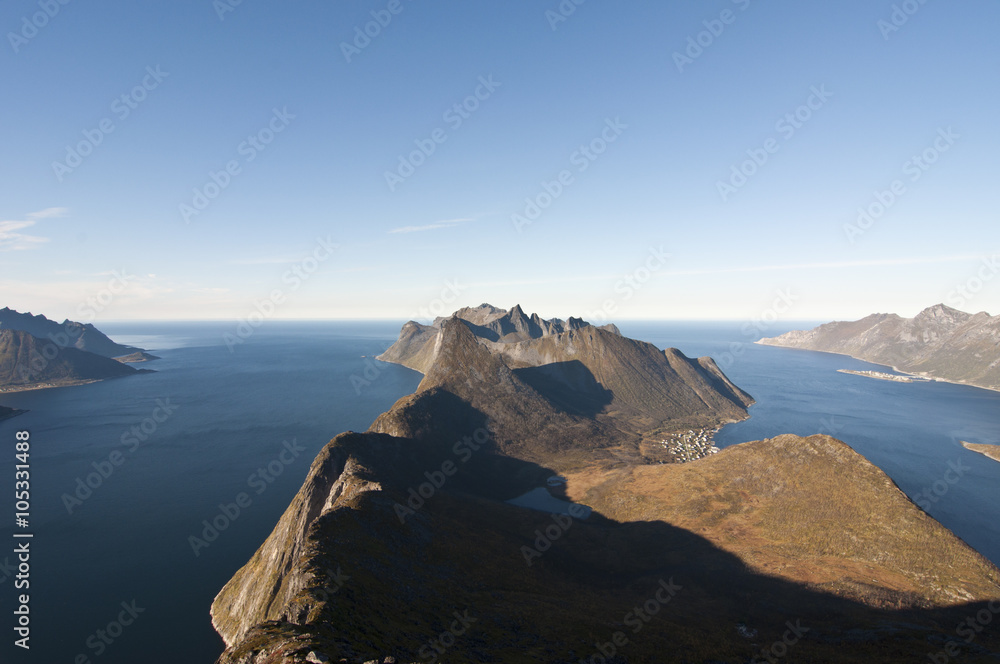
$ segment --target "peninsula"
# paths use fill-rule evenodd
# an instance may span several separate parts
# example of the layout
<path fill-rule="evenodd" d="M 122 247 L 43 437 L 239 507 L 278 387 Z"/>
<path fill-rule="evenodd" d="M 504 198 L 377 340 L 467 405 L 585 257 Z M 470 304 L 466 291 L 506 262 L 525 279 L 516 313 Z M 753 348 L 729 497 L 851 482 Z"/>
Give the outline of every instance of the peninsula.
<path fill-rule="evenodd" d="M 983 455 L 996 461 L 1000 461 L 1000 445 L 982 444 L 978 444 L 961 441 L 961 443 L 965 448 Z"/>
<path fill-rule="evenodd" d="M 897 370 L 923 377 L 971 385 L 993 390 L 1000 390 L 1000 316 L 991 316 L 984 311 L 972 315 L 939 303 L 924 310 L 911 319 L 892 314 L 874 314 L 854 322 L 831 322 L 807 331 L 795 330 L 777 337 L 761 339 L 758 344 L 845 354 L 865 361 L 890 366 Z"/>

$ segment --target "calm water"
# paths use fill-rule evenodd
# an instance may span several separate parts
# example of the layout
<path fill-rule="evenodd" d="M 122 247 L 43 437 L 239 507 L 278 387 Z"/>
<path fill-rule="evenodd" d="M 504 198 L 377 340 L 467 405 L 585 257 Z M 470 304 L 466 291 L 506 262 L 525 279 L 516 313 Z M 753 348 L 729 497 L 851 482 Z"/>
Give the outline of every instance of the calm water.
<path fill-rule="evenodd" d="M 297 491 L 315 454 L 335 433 L 364 429 L 399 397 L 414 390 L 421 376 L 407 369 L 368 360 L 396 338 L 398 323 L 268 323 L 231 353 L 222 340 L 233 324 L 126 323 L 101 326 L 115 340 L 148 348 L 163 358 L 147 366 L 158 372 L 89 385 L 2 396 L 0 403 L 32 411 L 0 425 L 1 449 L 12 450 L 15 430 L 29 429 L 32 437 L 32 650 L 29 657 L 6 642 L 0 647 L 1 661 L 72 662 L 81 654 L 100 664 L 144 662 L 212 662 L 223 646 L 211 627 L 207 611 L 216 592 L 260 545 Z M 910 496 L 932 490 L 930 513 L 991 559 L 1000 563 L 1000 533 L 997 529 L 996 487 L 1000 484 L 1000 464 L 963 449 L 957 441 L 1000 442 L 1000 393 L 946 384 L 900 384 L 837 373 L 836 369 L 872 367 L 842 356 L 753 346 L 738 326 L 642 322 L 619 325 L 626 335 L 717 359 L 731 378 L 756 398 L 751 420 L 724 428 L 716 438 L 722 446 L 784 433 L 833 433 L 885 470 Z M 253 500 L 197 557 L 189 541 L 242 491 Z M 79 480 L 108 467 L 109 454 L 121 463 L 69 513 L 63 495 L 74 495 Z M 0 552 L 0 611 L 10 617 L 14 588 L 2 565 L 12 558 L 6 545 Z M 101 641 L 97 633 L 118 619 L 124 601 L 144 610 L 120 633 L 114 624 Z M 0 455 L 0 486 L 9 486 L 14 461 L 8 453 Z M 950 461 L 969 468 L 954 485 L 943 481 Z M 10 543 L 11 527 L 3 527 L 0 538 Z M 143 441 L 129 433 L 137 425 Z M 9 497 L 0 504 L 13 512 Z"/>

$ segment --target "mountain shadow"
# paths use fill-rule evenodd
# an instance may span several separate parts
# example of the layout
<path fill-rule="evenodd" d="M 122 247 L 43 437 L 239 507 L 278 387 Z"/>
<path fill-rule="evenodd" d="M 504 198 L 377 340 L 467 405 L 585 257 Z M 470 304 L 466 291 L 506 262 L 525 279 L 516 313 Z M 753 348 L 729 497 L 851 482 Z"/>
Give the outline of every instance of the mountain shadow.
<path fill-rule="evenodd" d="M 410 421 L 419 437 L 400 437 L 379 433 L 342 433 L 319 454 L 302 489 L 264 545 L 219 594 L 212 608 L 213 622 L 230 646 L 219 662 L 293 662 L 313 651 L 332 661 L 425 662 L 444 644 L 448 662 L 751 662 L 783 657 L 789 662 L 918 662 L 951 649 L 967 662 L 988 661 L 1000 650 L 1000 631 L 987 629 L 1000 610 L 1000 577 L 987 561 L 959 573 L 966 577 L 991 576 L 994 600 L 940 606 L 876 564 L 869 564 L 865 583 L 846 575 L 840 584 L 794 582 L 755 568 L 753 556 L 737 556 L 689 529 L 661 520 L 624 520 L 596 509 L 586 521 L 509 505 L 503 502 L 558 475 L 562 469 L 497 453 L 490 418 L 454 395 L 436 389 L 423 397 L 434 404 L 412 411 L 434 415 L 426 422 Z M 839 526 L 819 495 L 815 505 L 797 504 L 799 510 L 812 510 L 827 530 Z M 745 483 L 744 508 L 751 517 L 764 494 Z M 891 485 L 884 494 L 866 496 L 886 509 L 895 508 Z M 826 554 L 828 568 L 854 564 L 831 551 Z M 819 458 L 820 472 L 831 473 L 843 460 Z M 922 542 L 929 557 L 946 551 L 934 540 Z M 709 525 L 719 516 L 707 507 L 702 516 Z M 752 540 L 760 535 L 748 526 L 743 536 Z M 885 550 L 879 556 L 900 557 L 901 551 Z M 796 527 L 789 513 L 786 526 L 792 534 Z M 800 564 L 791 553 L 783 563 Z M 897 533 L 882 533 L 890 543 Z"/>
<path fill-rule="evenodd" d="M 573 415 L 593 418 L 612 402 L 614 394 L 598 382 L 591 371 L 580 360 L 572 360 L 513 370 L 513 374 L 532 387 L 556 408 Z"/>

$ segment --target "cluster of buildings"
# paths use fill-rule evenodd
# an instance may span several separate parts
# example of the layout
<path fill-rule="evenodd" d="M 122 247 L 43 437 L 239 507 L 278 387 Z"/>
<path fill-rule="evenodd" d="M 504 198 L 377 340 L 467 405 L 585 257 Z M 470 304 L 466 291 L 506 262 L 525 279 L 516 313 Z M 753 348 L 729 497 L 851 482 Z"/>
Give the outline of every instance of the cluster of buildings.
<path fill-rule="evenodd" d="M 659 442 L 661 446 L 672 456 L 674 462 L 684 462 L 693 461 L 721 451 L 714 444 L 713 436 L 719 429 L 701 429 L 672 434 L 667 438 Z"/>

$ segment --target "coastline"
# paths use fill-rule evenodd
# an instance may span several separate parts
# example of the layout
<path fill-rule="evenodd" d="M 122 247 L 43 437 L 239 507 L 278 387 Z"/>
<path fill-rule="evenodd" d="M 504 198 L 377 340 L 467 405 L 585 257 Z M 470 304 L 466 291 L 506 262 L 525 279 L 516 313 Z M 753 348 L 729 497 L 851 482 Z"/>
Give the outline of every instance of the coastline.
<path fill-rule="evenodd" d="M 917 373 L 904 370 L 892 365 L 886 365 L 863 358 L 840 352 L 773 344 L 762 343 L 762 340 L 752 342 L 756 345 L 795 350 L 799 350 L 839 355 L 883 367 L 888 367 L 897 373 L 923 380 L 948 383 L 976 388 L 994 392 L 1000 392 L 1000 388 L 996 388 L 972 383 L 965 381 L 954 380 L 936 376 L 923 372 Z"/>
<path fill-rule="evenodd" d="M 965 448 L 995 461 L 1000 462 L 1000 445 L 980 444 L 970 443 L 966 441 L 960 441 L 961 445 Z"/>
<path fill-rule="evenodd" d="M 63 387 L 69 387 L 82 385 L 99 382 L 107 379 L 82 379 L 78 380 L 55 383 L 45 383 L 22 386 L 8 386 L 0 387 L 0 395 L 54 388 Z"/>

